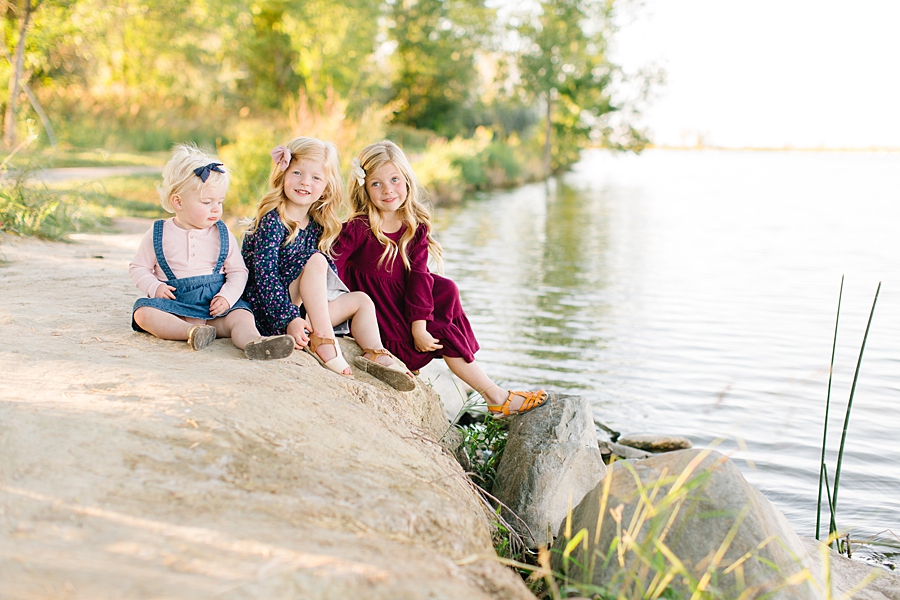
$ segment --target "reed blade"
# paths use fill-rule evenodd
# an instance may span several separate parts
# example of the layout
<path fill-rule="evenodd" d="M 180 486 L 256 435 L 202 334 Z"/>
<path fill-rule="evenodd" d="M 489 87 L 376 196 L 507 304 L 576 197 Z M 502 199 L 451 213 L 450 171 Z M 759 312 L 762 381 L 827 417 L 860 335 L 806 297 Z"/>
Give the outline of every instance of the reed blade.
<path fill-rule="evenodd" d="M 834 488 L 832 497 L 833 513 L 835 512 L 838 504 L 838 496 L 842 462 L 850 414 L 864 351 L 881 285 L 879 281 L 876 291 L 862 343 L 852 384 L 845 416 L 837 461 L 834 483 Z"/>
<path fill-rule="evenodd" d="M 828 502 L 828 506 L 830 511 L 829 539 L 833 541 L 827 545 L 831 546 L 833 542 L 834 544 L 837 537 L 837 531 L 834 511 L 833 509 L 832 498 L 827 476 L 827 469 L 824 461 L 821 465 L 820 475 L 824 478 L 824 483 L 826 491 L 826 498 Z"/>
<path fill-rule="evenodd" d="M 830 407 L 830 397 L 832 385 L 833 368 L 836 350 L 836 342 L 837 338 L 842 296 L 842 292 L 844 281 L 844 275 L 842 275 L 839 294 L 833 341 L 833 346 L 829 370 L 824 423 L 823 428 L 823 437 L 820 462 L 822 465 L 819 476 L 816 530 L 815 539 L 820 540 L 820 531 L 823 478 L 828 422 Z"/>

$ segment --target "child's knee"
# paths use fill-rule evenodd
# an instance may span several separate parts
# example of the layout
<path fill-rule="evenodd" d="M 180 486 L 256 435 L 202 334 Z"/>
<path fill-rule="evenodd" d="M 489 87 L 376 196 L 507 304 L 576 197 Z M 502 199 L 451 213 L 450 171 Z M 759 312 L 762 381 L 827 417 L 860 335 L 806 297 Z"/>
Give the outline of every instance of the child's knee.
<path fill-rule="evenodd" d="M 374 303 L 371 299 L 365 292 L 356 291 L 354 292 L 350 292 L 350 296 L 352 299 L 357 311 L 369 311 L 374 313 L 375 309 Z"/>
<path fill-rule="evenodd" d="M 325 269 L 329 268 L 327 261 L 323 254 L 317 252 L 311 256 L 304 267 L 304 270 L 310 269 L 314 269 L 318 271 L 322 271 Z"/>
<path fill-rule="evenodd" d="M 144 329 L 147 324 L 151 309 L 147 307 L 139 307 L 133 314 L 133 318 L 135 322 L 139 326 Z"/>

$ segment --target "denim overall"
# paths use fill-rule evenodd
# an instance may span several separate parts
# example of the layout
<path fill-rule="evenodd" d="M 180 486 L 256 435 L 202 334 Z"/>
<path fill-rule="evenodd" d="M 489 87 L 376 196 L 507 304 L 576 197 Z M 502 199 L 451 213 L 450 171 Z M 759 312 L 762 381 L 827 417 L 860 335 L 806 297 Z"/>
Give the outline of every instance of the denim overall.
<path fill-rule="evenodd" d="M 158 264 L 168 278 L 163 284 L 174 287 L 175 299 L 161 298 L 140 298 L 134 303 L 133 314 L 138 308 L 146 306 L 179 316 L 207 320 L 224 316 L 233 310 L 240 309 L 251 311 L 250 305 L 245 300 L 239 300 L 225 313 L 213 318 L 209 312 L 211 299 L 219 292 L 225 281 L 225 276 L 221 271 L 228 254 L 229 242 L 227 226 L 220 220 L 215 223 L 219 233 L 220 250 L 216 264 L 212 274 L 177 279 L 167 262 L 163 252 L 162 238 L 164 220 L 156 220 L 153 226 L 153 242 Z M 135 331 L 144 332 L 142 328 L 132 319 L 132 327 Z"/>

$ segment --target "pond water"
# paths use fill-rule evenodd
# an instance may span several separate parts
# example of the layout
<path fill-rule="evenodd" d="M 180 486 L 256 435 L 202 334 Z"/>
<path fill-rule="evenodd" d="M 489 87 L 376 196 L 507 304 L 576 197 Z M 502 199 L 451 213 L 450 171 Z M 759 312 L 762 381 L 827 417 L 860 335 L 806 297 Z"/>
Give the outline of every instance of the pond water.
<path fill-rule="evenodd" d="M 858 356 L 877 285 L 882 282 L 850 415 L 838 497 L 837 524 L 855 540 L 872 540 L 858 552 L 874 563 L 897 564 L 900 545 L 900 284 L 900 153 L 849 153 L 654 151 L 637 156 L 590 152 L 573 172 L 549 182 L 475 198 L 436 211 L 436 229 L 445 251 L 445 273 L 459 284 L 464 304 L 482 348 L 476 357 L 491 377 L 511 386 L 540 387 L 587 396 L 597 419 L 624 433 L 668 433 L 686 436 L 698 447 L 714 445 L 732 456 L 749 481 L 775 503 L 801 535 L 815 536 L 817 488 L 829 370 L 841 277 L 845 277 L 832 387 L 826 460 L 832 481 L 844 418 Z"/>

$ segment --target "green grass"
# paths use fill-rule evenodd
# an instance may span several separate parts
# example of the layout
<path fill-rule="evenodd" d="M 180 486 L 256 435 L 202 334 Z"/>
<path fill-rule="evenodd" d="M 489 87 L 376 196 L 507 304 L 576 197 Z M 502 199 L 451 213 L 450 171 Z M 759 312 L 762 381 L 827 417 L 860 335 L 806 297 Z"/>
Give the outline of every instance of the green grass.
<path fill-rule="evenodd" d="M 160 181 L 160 175 L 137 174 L 139 175 L 117 176 L 88 181 L 68 181 L 51 184 L 48 188 L 64 193 L 81 196 L 87 204 L 93 207 L 106 217 L 110 218 L 123 217 L 164 218 L 169 215 L 161 208 L 156 188 Z"/>
<path fill-rule="evenodd" d="M 123 166 L 163 166 L 169 157 L 169 152 L 110 152 L 101 148 L 93 149 L 82 149 L 76 148 L 54 150 L 47 148 L 28 152 L 20 152 L 12 161 L 12 167 L 38 165 L 43 168 L 96 167 Z"/>
<path fill-rule="evenodd" d="M 56 240 L 64 238 L 67 234 L 82 231 L 95 231 L 103 228 L 109 224 L 109 220 L 98 207 L 88 202 L 82 195 L 65 190 L 53 190 L 41 184 L 28 184 L 18 180 L 5 179 L 0 182 L 0 234 L 34 237 Z"/>

